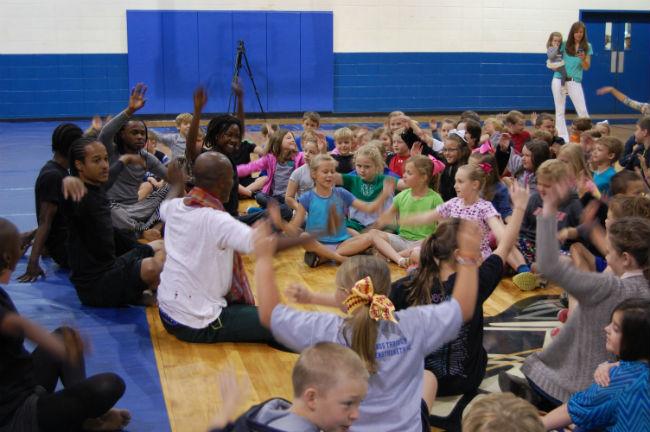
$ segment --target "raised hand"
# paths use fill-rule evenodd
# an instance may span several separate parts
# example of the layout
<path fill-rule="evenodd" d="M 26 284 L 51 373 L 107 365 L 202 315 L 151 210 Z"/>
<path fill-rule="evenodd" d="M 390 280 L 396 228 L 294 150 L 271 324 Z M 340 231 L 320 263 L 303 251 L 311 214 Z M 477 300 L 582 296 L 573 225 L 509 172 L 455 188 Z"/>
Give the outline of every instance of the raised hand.
<path fill-rule="evenodd" d="M 193 93 L 194 111 L 195 114 L 202 112 L 208 100 L 207 91 L 203 86 L 198 86 Z"/>
<path fill-rule="evenodd" d="M 422 153 L 422 144 L 420 141 L 416 141 L 413 145 L 410 150 L 410 155 L 412 156 L 421 155 Z"/>
<path fill-rule="evenodd" d="M 503 133 L 502 133 L 500 137 L 499 144 L 498 144 L 501 150 L 505 152 L 509 149 L 510 144 L 511 136 L 509 133 L 505 132 Z"/>
<path fill-rule="evenodd" d="M 571 182 L 568 180 L 563 180 L 554 184 L 547 188 L 542 196 L 543 202 L 543 214 L 546 216 L 554 215 L 556 213 L 560 203 L 564 201 L 570 193 L 571 187 Z"/>
<path fill-rule="evenodd" d="M 146 101 L 145 96 L 147 89 L 146 85 L 142 83 L 137 83 L 135 87 L 132 90 L 130 95 L 127 110 L 128 115 L 133 115 L 137 111 L 141 109 L 145 105 Z"/>
<path fill-rule="evenodd" d="M 293 302 L 303 304 L 308 304 L 312 303 L 313 296 L 313 292 L 308 288 L 300 284 L 296 283 L 291 283 L 285 290 L 285 295 Z"/>
<path fill-rule="evenodd" d="M 521 208 L 525 210 L 527 206 L 529 199 L 530 195 L 530 191 L 528 186 L 524 187 L 520 186 L 516 181 L 511 184 L 509 189 L 511 200 L 514 208 Z"/>
<path fill-rule="evenodd" d="M 251 389 L 251 384 L 248 379 L 238 380 L 237 376 L 233 367 L 229 365 L 224 370 L 220 372 L 218 377 L 221 400 L 221 404 L 220 409 L 211 422 L 211 429 L 221 429 L 225 428 L 229 421 L 233 420 L 236 414 L 237 408 L 247 399 Z"/>
<path fill-rule="evenodd" d="M 538 114 L 536 112 L 532 112 L 530 116 L 530 119 L 533 126 L 535 125 L 538 117 Z"/>
<path fill-rule="evenodd" d="M 457 235 L 458 253 L 464 257 L 472 257 L 478 259 L 481 257 L 480 245 L 482 236 L 479 226 L 476 222 L 467 220 L 461 220 Z"/>

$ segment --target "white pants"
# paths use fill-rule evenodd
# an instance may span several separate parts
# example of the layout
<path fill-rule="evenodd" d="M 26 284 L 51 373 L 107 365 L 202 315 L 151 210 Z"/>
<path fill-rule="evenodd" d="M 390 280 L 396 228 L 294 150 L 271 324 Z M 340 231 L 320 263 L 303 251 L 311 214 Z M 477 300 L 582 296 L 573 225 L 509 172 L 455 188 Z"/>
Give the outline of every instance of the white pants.
<path fill-rule="evenodd" d="M 553 78 L 551 86 L 555 106 L 556 126 L 558 135 L 564 139 L 568 144 L 569 140 L 569 136 L 566 124 L 565 113 L 566 99 L 566 95 L 562 94 L 561 89 L 561 82 L 560 78 Z M 581 83 L 573 81 L 567 81 L 566 84 L 568 95 L 570 97 L 573 104 L 579 117 L 590 117 L 587 111 L 585 99 Z"/>

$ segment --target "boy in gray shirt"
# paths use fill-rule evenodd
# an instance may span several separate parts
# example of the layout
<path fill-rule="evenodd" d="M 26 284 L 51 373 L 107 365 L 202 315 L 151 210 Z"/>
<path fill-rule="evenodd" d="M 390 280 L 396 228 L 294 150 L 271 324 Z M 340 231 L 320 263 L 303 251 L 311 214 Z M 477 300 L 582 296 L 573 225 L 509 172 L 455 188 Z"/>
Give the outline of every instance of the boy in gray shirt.
<path fill-rule="evenodd" d="M 189 113 L 181 113 L 176 117 L 175 121 L 178 131 L 177 133 L 159 134 L 160 141 L 169 147 L 172 152 L 172 159 L 174 159 L 185 155 L 186 151 L 186 141 L 193 116 Z"/>
<path fill-rule="evenodd" d="M 292 381 L 294 392 L 294 400 L 293 404 L 283 399 L 275 398 L 253 407 L 233 422 L 229 421 L 230 412 L 221 412 L 213 425 L 211 432 L 226 432 L 238 430 L 254 430 L 272 432 L 331 432 L 348 429 L 358 417 L 359 407 L 367 392 L 369 375 L 365 365 L 358 355 L 350 349 L 339 344 L 328 342 L 320 342 L 304 350 L 298 359 L 292 372 Z M 223 406 L 229 408 L 238 405 L 230 399 L 236 399 L 239 388 L 234 382 L 228 389 L 222 380 L 222 390 Z"/>

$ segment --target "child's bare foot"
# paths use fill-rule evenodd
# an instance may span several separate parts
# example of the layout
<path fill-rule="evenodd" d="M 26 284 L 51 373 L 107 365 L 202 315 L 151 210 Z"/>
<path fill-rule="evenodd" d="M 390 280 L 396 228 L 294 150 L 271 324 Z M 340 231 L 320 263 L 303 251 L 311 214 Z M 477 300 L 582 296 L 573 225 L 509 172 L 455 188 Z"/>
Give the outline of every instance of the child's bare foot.
<path fill-rule="evenodd" d="M 131 419 L 131 415 L 128 410 L 113 408 L 100 417 L 86 420 L 83 425 L 83 429 L 89 431 L 114 431 L 121 430 L 128 425 Z"/>
<path fill-rule="evenodd" d="M 161 232 L 159 230 L 155 229 L 148 229 L 150 230 L 146 230 L 142 233 L 142 237 L 144 240 L 151 241 L 158 240 L 162 238 Z"/>

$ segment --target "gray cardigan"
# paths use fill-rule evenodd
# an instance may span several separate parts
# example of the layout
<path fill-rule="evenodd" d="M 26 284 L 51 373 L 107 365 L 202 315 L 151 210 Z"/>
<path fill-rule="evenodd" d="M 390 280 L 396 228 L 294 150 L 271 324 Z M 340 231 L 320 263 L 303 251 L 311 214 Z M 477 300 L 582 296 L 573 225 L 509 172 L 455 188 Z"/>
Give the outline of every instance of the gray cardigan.
<path fill-rule="evenodd" d="M 557 240 L 557 222 L 555 217 L 545 217 L 539 215 L 537 221 L 537 263 L 540 273 L 551 281 L 559 285 L 576 298 L 579 304 L 564 325 L 561 331 L 545 349 L 531 355 L 526 359 L 521 371 L 537 385 L 551 396 L 566 403 L 573 393 L 583 390 L 593 382 L 593 373 L 599 364 L 613 358 L 605 349 L 604 327 L 609 324 L 614 307 L 625 299 L 636 297 L 650 298 L 650 287 L 643 274 L 635 274 L 622 278 L 610 273 L 582 272 L 568 263 L 559 259 L 559 244 Z"/>

